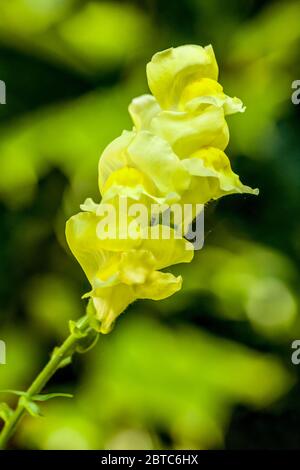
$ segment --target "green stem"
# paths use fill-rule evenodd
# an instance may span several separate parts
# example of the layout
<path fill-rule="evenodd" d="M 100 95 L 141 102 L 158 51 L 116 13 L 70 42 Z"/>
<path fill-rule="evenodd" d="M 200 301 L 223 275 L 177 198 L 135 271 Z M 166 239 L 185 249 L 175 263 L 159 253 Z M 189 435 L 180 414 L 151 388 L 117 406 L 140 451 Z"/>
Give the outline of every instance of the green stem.
<path fill-rule="evenodd" d="M 26 392 L 26 396 L 28 399 L 41 392 L 44 387 L 50 379 L 60 367 L 63 361 L 74 353 L 76 349 L 76 345 L 80 343 L 82 337 L 87 336 L 90 331 L 94 331 L 90 326 L 89 321 L 87 316 L 85 316 L 77 322 L 76 325 L 77 332 L 75 331 L 70 334 L 62 344 L 61 346 L 55 349 L 49 361 L 36 378 Z M 19 423 L 26 411 L 24 404 L 24 400 L 20 397 L 16 408 L 9 418 L 6 422 L 0 434 L 0 449 L 4 449 L 6 446 L 8 441 L 14 433 Z M 82 336 L 78 335 L 78 331 Z"/>

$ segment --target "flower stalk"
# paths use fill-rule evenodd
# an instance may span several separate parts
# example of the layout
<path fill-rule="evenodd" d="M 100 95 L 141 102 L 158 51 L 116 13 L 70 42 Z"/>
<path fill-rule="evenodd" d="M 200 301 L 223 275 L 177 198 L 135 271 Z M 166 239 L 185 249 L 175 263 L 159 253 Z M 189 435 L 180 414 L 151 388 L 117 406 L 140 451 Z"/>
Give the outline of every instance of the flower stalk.
<path fill-rule="evenodd" d="M 84 352 L 95 344 L 96 334 L 95 330 L 90 326 L 89 317 L 86 315 L 72 325 L 70 334 L 60 346 L 55 348 L 48 362 L 30 386 L 25 394 L 22 394 L 19 399 L 15 410 L 8 414 L 5 424 L 0 434 L 0 449 L 5 449 L 9 440 L 13 435 L 22 418 L 28 409 L 28 405 L 34 402 L 34 397 L 42 391 L 48 382 L 58 369 L 69 363 L 72 357 L 75 352 Z M 91 343 L 84 349 L 82 347 L 83 340 L 87 340 Z"/>

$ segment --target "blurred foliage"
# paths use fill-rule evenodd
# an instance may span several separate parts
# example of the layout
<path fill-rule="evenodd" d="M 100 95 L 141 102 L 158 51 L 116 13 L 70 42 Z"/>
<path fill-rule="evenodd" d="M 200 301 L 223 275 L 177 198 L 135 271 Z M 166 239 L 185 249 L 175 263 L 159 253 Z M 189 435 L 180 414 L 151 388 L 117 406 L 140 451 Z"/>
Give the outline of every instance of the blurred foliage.
<path fill-rule="evenodd" d="M 222 242 L 223 246 L 211 245 L 197 254 L 193 265 L 185 265 L 179 268 L 185 280 L 181 297 L 178 302 L 173 296 L 158 306 L 161 310 L 173 314 L 182 308 L 186 308 L 195 296 L 200 296 L 204 293 L 212 294 L 218 303 L 216 313 L 234 320 L 241 320 L 247 318 L 259 333 L 271 336 L 273 340 L 285 341 L 299 334 L 298 299 L 299 295 L 297 289 L 298 282 L 297 271 L 291 260 L 277 252 L 255 243 L 239 239 L 234 239 L 223 232 Z M 225 239 L 227 248 L 223 248 Z"/>
<path fill-rule="evenodd" d="M 130 430 L 138 435 L 144 429 L 152 430 L 154 428 L 170 433 L 176 447 L 183 448 L 204 448 L 223 444 L 223 427 L 227 424 L 230 411 L 234 403 L 244 403 L 257 406 L 264 406 L 282 394 L 291 384 L 289 375 L 276 359 L 262 355 L 228 341 L 218 339 L 189 327 L 181 327 L 173 331 L 146 317 L 142 318 L 144 311 L 136 311 L 138 317 L 124 322 L 124 326 L 111 337 L 105 337 L 94 352 L 84 375 L 80 390 L 76 395 L 76 414 L 96 422 L 99 435 L 97 446 L 109 446 L 121 432 L 125 434 L 124 441 L 119 440 L 122 449 L 126 442 L 126 432 Z M 45 413 L 55 420 L 56 424 L 39 421 L 29 421 L 24 428 L 24 435 L 32 437 L 36 444 L 44 449 L 49 447 L 49 442 L 54 442 L 55 434 L 61 434 L 67 423 L 58 413 L 59 405 L 50 404 Z M 71 442 L 73 428 L 64 433 L 65 443 Z M 47 435 L 47 444 L 35 438 L 41 433 Z M 88 442 L 86 433 L 82 429 L 82 434 Z M 256 387 L 257 380 L 261 386 Z M 104 429 L 106 434 L 101 437 Z"/>
<path fill-rule="evenodd" d="M 67 217 L 77 211 L 85 196 L 97 197 L 97 164 L 101 151 L 123 129 L 131 126 L 126 108 L 132 97 L 147 91 L 145 64 L 157 50 L 186 43 L 213 44 L 220 67 L 220 80 L 229 94 L 237 94 L 248 107 L 244 116 L 230 117 L 231 142 L 229 151 L 234 167 L 251 186 L 260 187 L 259 198 L 230 197 L 206 208 L 206 242 L 192 264 L 175 268 L 184 276 L 184 290 L 166 301 L 135 303 L 121 318 L 114 332 L 100 341 L 95 350 L 60 372 L 49 385 L 51 391 L 75 391 L 75 400 L 57 399 L 42 406 L 47 419 L 26 418 L 13 444 L 17 448 L 61 449 L 134 448 L 180 448 L 299 447 L 298 426 L 300 418 L 298 369 L 290 361 L 292 339 L 299 337 L 300 226 L 297 217 L 300 195 L 300 160 L 297 123 L 300 108 L 291 103 L 291 81 L 299 79 L 300 1 L 227 1 L 225 7 L 219 0 L 182 0 L 171 4 L 162 0 L 93 1 L 87 0 L 0 0 L 0 77 L 7 85 L 7 105 L 0 105 L 0 336 L 7 344 L 7 365 L 0 365 L 0 388 L 25 388 L 46 358 L 51 348 L 66 335 L 67 319 L 79 317 L 84 308 L 80 296 L 89 289 L 84 275 L 67 250 L 64 238 L 64 224 Z"/>

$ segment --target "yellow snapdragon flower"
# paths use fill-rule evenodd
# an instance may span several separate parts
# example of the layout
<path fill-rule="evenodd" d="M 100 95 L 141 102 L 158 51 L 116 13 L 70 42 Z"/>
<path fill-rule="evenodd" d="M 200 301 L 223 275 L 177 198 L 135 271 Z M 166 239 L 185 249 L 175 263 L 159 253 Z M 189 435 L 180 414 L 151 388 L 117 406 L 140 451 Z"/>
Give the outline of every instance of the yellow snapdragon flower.
<path fill-rule="evenodd" d="M 123 208 L 124 201 L 131 210 L 137 202 L 148 208 L 154 203 L 158 206 L 158 213 L 164 211 L 165 206 L 175 203 L 192 205 L 191 217 L 195 217 L 204 204 L 227 194 L 238 193 L 258 194 L 258 191 L 242 184 L 238 176 L 232 171 L 229 159 L 224 152 L 229 140 L 229 134 L 225 116 L 232 113 L 245 111 L 239 98 L 232 98 L 224 94 L 222 86 L 218 82 L 218 66 L 211 46 L 204 47 L 189 45 L 156 53 L 147 67 L 148 84 L 152 94 L 144 95 L 134 99 L 128 108 L 134 124 L 133 131 L 125 131 L 105 148 L 99 162 L 99 188 L 102 199 L 99 205 L 89 199 L 81 206 L 82 212 L 74 216 L 67 222 L 66 233 L 68 244 L 85 272 L 93 289 L 86 295 L 92 299 L 99 331 L 107 334 L 118 315 L 123 312 L 130 303 L 137 299 L 146 298 L 158 300 L 167 297 L 181 288 L 182 279 L 160 270 L 177 263 L 192 261 L 194 246 L 169 227 L 156 224 L 160 231 L 156 237 L 144 237 L 145 232 L 153 226 L 152 216 L 146 218 L 141 226 Z M 105 212 L 106 203 L 111 205 L 118 216 L 126 217 L 127 223 L 125 229 L 120 218 L 108 221 Z M 105 228 L 108 224 L 114 233 L 107 236 Z"/>
<path fill-rule="evenodd" d="M 222 86 L 217 82 L 218 78 L 218 67 L 213 49 L 211 45 L 204 47 L 197 45 L 185 45 L 175 48 L 171 48 L 155 54 L 147 65 L 147 77 L 150 90 L 162 109 L 184 111 L 188 110 L 192 111 L 205 104 L 213 104 L 217 106 L 224 107 L 225 115 L 244 110 L 241 100 L 237 98 L 231 98 L 224 94 Z"/>
<path fill-rule="evenodd" d="M 95 212 L 81 212 L 69 219 L 66 226 L 66 237 L 71 250 L 83 269 L 92 287 L 91 291 L 84 296 L 91 297 L 96 311 L 96 318 L 100 322 L 99 331 L 108 334 L 114 321 L 126 308 L 132 302 L 137 299 L 147 299 L 159 300 L 167 297 L 180 290 L 182 282 L 181 276 L 175 277 L 172 273 L 160 272 L 160 270 L 177 263 L 190 262 L 193 257 L 193 248 L 191 244 L 182 238 L 176 237 L 174 231 L 170 228 L 170 237 L 164 239 L 164 231 L 167 227 L 160 227 L 160 239 L 141 238 L 134 240 L 131 247 L 126 246 L 126 240 L 121 250 L 117 240 L 109 239 L 109 246 L 99 237 L 97 227 L 101 219 Z"/>
<path fill-rule="evenodd" d="M 231 169 L 230 161 L 223 151 L 228 144 L 229 136 L 225 115 L 245 111 L 242 102 L 237 97 L 231 98 L 224 94 L 222 86 L 217 82 L 218 68 L 212 46 L 203 47 L 194 45 L 187 45 L 176 48 L 172 48 L 154 55 L 147 67 L 148 83 L 153 95 L 142 95 L 131 102 L 129 109 L 134 125 L 133 132 L 126 131 L 105 149 L 99 163 L 99 190 L 104 196 L 105 190 L 104 183 L 112 172 L 123 167 L 135 167 L 154 183 L 154 196 L 161 198 L 166 202 L 177 201 L 205 203 L 212 199 L 216 199 L 226 194 L 239 193 L 248 193 L 257 194 L 257 190 L 243 185 L 236 174 Z"/>
<path fill-rule="evenodd" d="M 103 198 L 106 198 L 106 194 L 107 180 L 117 171 L 123 168 L 136 168 L 140 173 L 140 189 L 145 194 L 149 194 L 149 187 L 144 182 L 145 176 L 152 185 L 152 197 L 160 198 L 165 202 L 172 202 L 180 200 L 182 192 L 188 188 L 190 183 L 190 176 L 177 155 L 173 151 L 168 142 L 148 131 L 132 132 L 125 131 L 122 135 L 113 141 L 104 151 L 99 161 L 99 188 Z M 128 191 L 127 185 L 124 191 Z"/>
<path fill-rule="evenodd" d="M 130 112 L 136 130 L 146 129 L 167 140 L 177 154 L 181 157 L 187 157 L 203 146 L 210 146 L 225 150 L 229 140 L 229 133 L 225 115 L 241 112 L 245 109 L 240 99 L 227 96 L 218 82 L 218 68 L 212 46 L 203 47 L 195 45 L 188 45 L 175 48 L 171 48 L 155 54 L 147 66 L 147 74 L 148 82 L 152 95 L 144 95 L 133 100 L 129 107 Z"/>
<path fill-rule="evenodd" d="M 99 162 L 99 187 L 101 194 L 105 197 L 106 180 L 122 168 L 137 168 L 152 184 L 152 196 L 166 203 L 178 202 L 185 203 L 200 203 L 204 204 L 213 199 L 217 199 L 227 194 L 240 193 L 258 194 L 258 190 L 246 186 L 241 183 L 238 176 L 232 171 L 229 159 L 223 151 L 215 147 L 206 146 L 199 149 L 187 158 L 181 160 L 175 153 L 169 143 L 160 137 L 147 131 L 125 132 L 108 146 L 104 151 Z M 149 189 L 142 182 L 141 176 L 140 192 L 150 195 Z M 128 193 L 126 186 L 123 191 Z M 118 192 L 122 192 L 121 187 Z"/>
<path fill-rule="evenodd" d="M 185 158 L 202 146 L 213 146 L 223 150 L 227 147 L 229 140 L 229 132 L 223 108 L 213 105 L 206 105 L 195 111 L 185 110 L 187 111 L 173 110 L 164 110 L 160 108 L 154 96 L 148 95 L 143 95 L 140 97 L 135 98 L 129 106 L 129 111 L 134 124 L 134 128 L 137 132 L 141 130 L 147 130 L 165 140 L 171 145 L 174 152 L 181 158 Z M 158 110 L 154 114 L 154 108 Z M 152 113 L 152 119 L 148 118 Z M 151 108 L 151 113 L 147 108 Z"/>

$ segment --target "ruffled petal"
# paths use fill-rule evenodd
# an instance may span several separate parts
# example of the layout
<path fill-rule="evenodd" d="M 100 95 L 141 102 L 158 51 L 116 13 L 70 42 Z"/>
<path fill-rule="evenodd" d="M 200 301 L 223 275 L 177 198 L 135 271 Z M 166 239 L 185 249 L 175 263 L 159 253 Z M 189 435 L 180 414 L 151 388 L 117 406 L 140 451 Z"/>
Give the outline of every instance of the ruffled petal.
<path fill-rule="evenodd" d="M 144 299 L 161 300 L 170 296 L 181 289 L 182 285 L 182 276 L 175 277 L 172 273 L 163 273 L 158 271 L 154 271 L 150 276 L 145 284 L 138 285 L 134 286 L 134 290 L 137 298 Z"/>
<path fill-rule="evenodd" d="M 238 175 L 232 171 L 229 159 L 224 152 L 216 148 L 210 147 L 201 149 L 189 158 L 182 161 L 185 167 L 190 174 L 196 178 L 190 188 L 190 192 L 185 195 L 186 200 L 189 193 L 192 200 L 193 198 L 204 203 L 212 199 L 216 199 L 226 194 L 241 193 L 258 194 L 258 189 L 253 189 L 242 184 Z"/>
<path fill-rule="evenodd" d="M 145 130 L 149 130 L 151 123 L 152 118 L 162 110 L 153 95 L 146 94 L 133 99 L 128 109 L 134 124 L 135 131 Z"/>
<path fill-rule="evenodd" d="M 203 78 L 190 83 L 183 89 L 179 103 L 179 110 L 189 112 L 201 111 L 210 104 L 217 107 L 222 107 L 225 115 L 232 114 L 239 112 L 244 112 L 245 108 L 241 100 L 236 97 L 232 98 L 228 96 L 223 92 L 223 88 L 217 81 L 207 78 Z"/>
<path fill-rule="evenodd" d="M 82 211 L 89 212 L 97 213 L 97 211 L 99 204 L 95 203 L 92 198 L 87 198 L 84 202 L 84 203 L 80 205 L 80 208 Z"/>
<path fill-rule="evenodd" d="M 149 87 L 152 93 L 155 97 L 162 108 L 168 109 L 178 102 L 182 89 L 189 81 L 206 77 L 215 80 L 218 78 L 218 67 L 213 50 L 212 46 L 203 47 L 196 45 L 186 45 L 175 48 L 171 48 L 155 54 L 147 65 L 147 75 Z"/>
<path fill-rule="evenodd" d="M 191 113 L 183 112 L 163 111 L 152 120 L 151 127 L 152 132 L 158 135 L 169 143 L 176 154 L 180 157 L 187 157 L 203 146 L 213 146 L 224 150 L 228 144 L 229 140 L 229 133 L 227 124 L 225 120 L 223 108 L 213 106 L 209 106 L 202 112 L 197 112 Z"/>
<path fill-rule="evenodd" d="M 174 152 L 166 140 L 161 139 L 161 138 L 146 131 L 140 131 L 132 141 L 128 148 L 128 154 L 131 164 L 137 168 L 147 176 L 156 186 L 162 195 L 170 194 L 174 193 L 174 200 L 179 193 L 188 187 L 190 181 L 190 177 L 182 165 L 180 160 Z"/>

